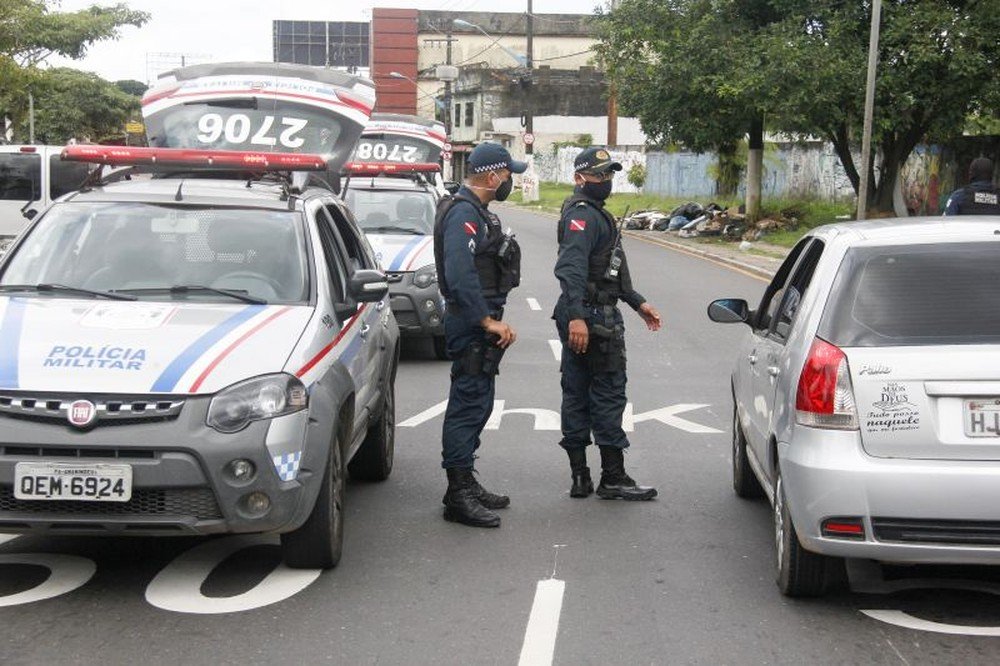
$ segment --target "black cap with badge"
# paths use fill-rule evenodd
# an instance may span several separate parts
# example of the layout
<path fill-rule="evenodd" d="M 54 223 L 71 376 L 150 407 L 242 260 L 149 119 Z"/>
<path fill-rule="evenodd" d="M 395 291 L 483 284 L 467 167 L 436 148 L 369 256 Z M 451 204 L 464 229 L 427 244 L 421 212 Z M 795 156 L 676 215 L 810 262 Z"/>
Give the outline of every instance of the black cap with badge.
<path fill-rule="evenodd" d="M 621 171 L 623 168 L 620 162 L 613 161 L 609 153 L 605 148 L 597 147 L 591 147 L 584 150 L 578 154 L 574 161 L 574 172 L 599 174 L 611 171 Z"/>
<path fill-rule="evenodd" d="M 513 173 L 519 174 L 524 173 L 527 168 L 527 162 L 515 161 L 505 147 L 497 143 L 486 142 L 476 145 L 468 157 L 468 172 L 475 174 L 507 168 Z"/>

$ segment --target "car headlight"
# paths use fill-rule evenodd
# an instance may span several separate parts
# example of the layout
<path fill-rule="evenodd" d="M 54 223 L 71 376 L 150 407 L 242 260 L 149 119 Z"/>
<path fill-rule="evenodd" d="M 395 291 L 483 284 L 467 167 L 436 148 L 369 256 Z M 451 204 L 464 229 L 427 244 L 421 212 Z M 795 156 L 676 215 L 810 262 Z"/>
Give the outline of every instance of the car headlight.
<path fill-rule="evenodd" d="M 213 397 L 209 406 L 207 421 L 208 426 L 222 433 L 233 433 L 241 430 L 254 421 L 268 419 L 297 412 L 307 407 L 308 399 L 306 388 L 299 379 L 291 375 L 282 373 L 258 377 L 235 384 L 222 390 Z"/>
<path fill-rule="evenodd" d="M 416 271 L 413 280 L 414 285 L 419 288 L 425 288 L 437 282 L 436 266 L 432 264 L 423 267 Z"/>

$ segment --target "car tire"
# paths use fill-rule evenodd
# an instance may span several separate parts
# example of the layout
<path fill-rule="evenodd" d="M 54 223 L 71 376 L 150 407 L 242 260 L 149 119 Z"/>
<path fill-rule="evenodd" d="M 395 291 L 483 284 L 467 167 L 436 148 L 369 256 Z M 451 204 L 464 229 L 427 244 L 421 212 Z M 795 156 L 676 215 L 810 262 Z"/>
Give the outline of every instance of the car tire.
<path fill-rule="evenodd" d="M 395 369 L 393 367 L 378 418 L 369 428 L 364 441 L 347 467 L 352 479 L 366 481 L 384 481 L 391 475 L 394 457 L 395 415 L 394 383 Z"/>
<path fill-rule="evenodd" d="M 344 515 L 343 510 L 345 479 L 340 442 L 335 439 L 331 444 L 327 463 L 318 497 L 308 518 L 298 529 L 281 535 L 282 559 L 288 567 L 298 569 L 327 569 L 335 567 L 341 558 L 343 546 L 343 529 Z"/>
<path fill-rule="evenodd" d="M 732 434 L 732 472 L 734 493 L 739 497 L 745 499 L 758 499 L 764 497 L 764 491 L 751 466 L 747 457 L 747 443 L 734 401 L 733 413 Z"/>
<path fill-rule="evenodd" d="M 845 563 L 842 558 L 831 557 L 811 552 L 802 547 L 790 516 L 780 471 L 776 475 L 774 490 L 775 494 L 773 508 L 777 566 L 777 585 L 784 596 L 804 598 L 821 596 L 827 591 L 829 582 L 843 577 Z"/>
<path fill-rule="evenodd" d="M 450 358 L 447 351 L 447 344 L 446 337 L 442 335 L 437 335 L 432 338 L 434 353 L 437 359 L 442 360 L 446 360 Z"/>

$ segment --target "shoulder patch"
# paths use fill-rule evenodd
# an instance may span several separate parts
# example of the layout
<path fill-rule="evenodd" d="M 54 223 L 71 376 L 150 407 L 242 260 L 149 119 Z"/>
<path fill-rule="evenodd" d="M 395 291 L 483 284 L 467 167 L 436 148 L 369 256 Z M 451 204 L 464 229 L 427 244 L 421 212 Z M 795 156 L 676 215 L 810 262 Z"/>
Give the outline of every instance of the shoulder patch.
<path fill-rule="evenodd" d="M 464 223 L 464 227 L 465 231 L 468 235 L 476 235 L 478 227 L 476 223 L 470 221 Z"/>
<path fill-rule="evenodd" d="M 571 219 L 568 226 L 568 231 L 584 231 L 586 228 L 586 220 L 578 219 Z"/>

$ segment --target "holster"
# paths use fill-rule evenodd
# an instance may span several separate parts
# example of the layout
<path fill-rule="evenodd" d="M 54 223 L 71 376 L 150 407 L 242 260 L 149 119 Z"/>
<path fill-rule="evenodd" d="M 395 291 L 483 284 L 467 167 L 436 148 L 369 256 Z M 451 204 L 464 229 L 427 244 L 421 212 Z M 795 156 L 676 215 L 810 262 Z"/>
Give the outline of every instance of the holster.
<path fill-rule="evenodd" d="M 477 340 L 469 344 L 460 358 L 460 368 L 462 374 L 475 375 L 483 374 L 492 375 L 499 375 L 499 366 L 505 350 L 494 344 L 501 338 L 493 334 L 487 334 L 485 342 Z"/>
<path fill-rule="evenodd" d="M 592 321 L 588 323 L 589 333 L 590 338 L 587 350 L 587 356 L 591 372 L 615 372 L 624 370 L 626 357 L 624 339 L 624 328 L 622 324 L 615 322 L 613 306 L 606 306 L 601 309 L 604 316 L 602 321 Z"/>

